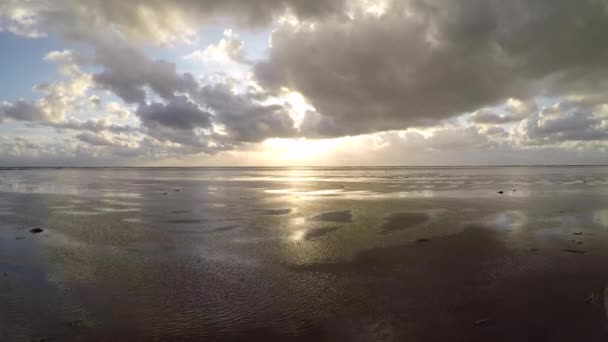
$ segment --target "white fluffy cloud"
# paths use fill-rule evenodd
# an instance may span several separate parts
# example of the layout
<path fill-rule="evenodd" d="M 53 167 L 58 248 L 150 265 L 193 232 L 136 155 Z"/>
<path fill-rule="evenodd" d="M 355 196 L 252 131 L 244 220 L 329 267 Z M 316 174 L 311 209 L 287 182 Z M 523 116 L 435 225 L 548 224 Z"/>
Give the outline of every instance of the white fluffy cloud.
<path fill-rule="evenodd" d="M 224 32 L 223 38 L 216 44 L 211 45 L 202 50 L 196 50 L 183 57 L 185 59 L 206 62 L 212 62 L 227 63 L 231 62 L 242 63 L 247 63 L 246 54 L 243 41 L 237 35 L 232 32 L 232 30 L 226 29 Z"/>
<path fill-rule="evenodd" d="M 49 53 L 45 56 L 45 60 L 56 63 L 59 67 L 60 73 L 64 76 L 64 80 L 48 84 L 39 84 L 34 86 L 33 90 L 43 95 L 39 100 L 32 102 L 19 100 L 14 103 L 4 102 L 0 108 L 0 121 L 4 119 L 8 119 L 20 121 L 39 121 L 58 122 L 66 119 L 66 114 L 76 109 L 78 103 L 86 94 L 92 84 L 91 75 L 81 71 L 75 61 L 71 51 L 54 51 Z"/>

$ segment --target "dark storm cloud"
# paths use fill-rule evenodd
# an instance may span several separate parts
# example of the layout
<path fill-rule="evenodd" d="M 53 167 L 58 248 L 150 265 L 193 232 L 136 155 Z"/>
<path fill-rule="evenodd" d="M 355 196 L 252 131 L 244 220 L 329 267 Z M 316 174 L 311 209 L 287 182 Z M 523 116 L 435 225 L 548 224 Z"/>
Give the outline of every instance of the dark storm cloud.
<path fill-rule="evenodd" d="M 81 141 L 89 144 L 95 146 L 111 146 L 115 144 L 110 140 L 105 137 L 101 136 L 101 135 L 90 132 L 86 132 L 76 135 L 76 138 Z"/>
<path fill-rule="evenodd" d="M 527 98 L 544 93 L 559 95 L 569 92 L 568 84 L 575 84 L 578 92 L 593 92 L 607 72 L 608 42 L 603 36 L 608 30 L 608 18 L 605 1 L 542 0 L 538 1 L 460 0 L 391 1 L 382 15 L 360 14 L 350 18 L 333 18 L 316 23 L 314 27 L 285 25 L 273 32 L 269 59 L 256 65 L 255 72 L 263 86 L 273 89 L 284 87 L 301 92 L 317 110 L 318 114 L 308 114 L 303 123 L 303 134 L 311 136 L 336 136 L 367 133 L 427 124 L 458 114 L 497 104 L 510 97 Z M 508 118 L 486 117 L 489 121 L 506 122 Z"/>
<path fill-rule="evenodd" d="M 108 132 L 116 134 L 125 133 L 132 133 L 137 132 L 136 128 L 129 126 L 123 126 L 110 123 L 105 120 L 91 120 L 83 121 L 69 120 L 64 121 L 56 123 L 46 123 L 45 125 L 56 128 L 59 130 L 64 130 L 66 129 L 71 130 L 88 131 L 94 133 Z"/>
<path fill-rule="evenodd" d="M 535 144 L 558 143 L 572 141 L 599 141 L 608 140 L 608 120 L 597 113 L 598 108 L 592 106 L 582 105 L 578 106 L 567 103 L 563 106 L 557 105 L 553 108 L 548 109 L 540 112 L 523 121 L 519 127 L 519 132 L 523 137 L 526 144 Z"/>
<path fill-rule="evenodd" d="M 126 102 L 131 103 L 144 103 L 147 97 L 146 86 L 163 99 L 171 99 L 176 92 L 184 93 L 196 88 L 197 84 L 192 75 L 188 74 L 178 74 L 174 63 L 161 60 L 152 60 L 148 58 L 139 50 L 125 44 L 111 44 L 102 41 L 98 46 L 95 63 L 104 66 L 104 70 L 94 75 L 93 79 L 98 86 L 112 91 Z"/>
<path fill-rule="evenodd" d="M 268 94 L 249 91 L 237 94 L 231 88 L 239 86 L 237 81 L 226 79 L 224 83 L 211 85 L 202 84 L 189 73 L 181 74 L 177 72 L 175 64 L 161 60 L 151 60 L 140 51 L 127 45 L 106 44 L 103 40 L 98 46 L 95 62 L 103 66 L 105 70 L 93 76 L 94 82 L 100 87 L 113 92 L 128 103 L 139 103 L 137 114 L 143 124 L 156 137 L 175 142 L 185 143 L 189 145 L 200 145 L 202 137 L 198 136 L 187 138 L 182 135 L 197 128 L 210 128 L 212 122 L 223 125 L 228 135 L 220 137 L 224 144 L 237 144 L 241 142 L 256 142 L 272 137 L 284 137 L 293 136 L 297 133 L 289 113 L 283 105 L 270 105 L 261 103 L 268 98 Z M 160 97 L 164 102 L 148 104 L 151 95 Z M 172 130 L 181 130 L 181 134 L 174 134 Z M 152 93 L 147 95 L 146 88 Z"/>
<path fill-rule="evenodd" d="M 199 0 L 175 0 L 171 1 L 157 0 L 90 0 L 85 3 L 75 0 L 61 0 L 57 3 L 66 10 L 47 9 L 49 15 L 54 15 L 61 19 L 61 13 L 66 12 L 86 13 L 86 17 L 94 18 L 101 23 L 107 22 L 139 34 L 155 35 L 160 30 L 171 31 L 175 29 L 174 16 L 179 15 L 181 19 L 189 21 L 193 24 L 225 18 L 234 19 L 240 24 L 258 26 L 267 24 L 278 15 L 289 13 L 304 19 L 321 17 L 334 13 L 340 13 L 347 1 L 343 0 Z M 150 23 L 151 16 L 158 21 Z"/>
<path fill-rule="evenodd" d="M 10 119 L 20 121 L 43 121 L 47 119 L 43 111 L 41 111 L 39 107 L 29 102 L 21 100 L 19 100 L 13 103 L 9 103 L 7 102 L 0 104 L 0 123 L 5 119 Z"/>
<path fill-rule="evenodd" d="M 198 93 L 198 98 L 208 106 L 213 112 L 215 122 L 222 124 L 231 139 L 243 142 L 257 142 L 272 137 L 288 137 L 296 135 L 297 131 L 294 127 L 294 123 L 284 105 L 272 104 L 262 104 L 258 100 L 264 100 L 268 95 L 254 92 L 247 92 L 243 94 L 233 94 L 228 85 L 218 84 L 203 86 Z"/>
<path fill-rule="evenodd" d="M 5 0 L 0 2 L 0 30 L 7 30 L 16 34 L 31 37 L 44 36 L 48 33 L 59 32 L 67 38 L 73 40 L 82 40 L 114 33 L 129 40 L 149 41 L 159 44 L 170 44 L 176 41 L 192 40 L 201 25 L 227 22 L 245 27 L 261 27 L 271 24 L 279 15 L 290 14 L 302 19 L 313 19 L 342 13 L 348 0 L 175 0 L 171 1 L 157 0 L 90 0 L 86 1 L 74 0 L 31 0 L 27 1 Z M 27 13 L 26 17 L 18 13 Z"/>
<path fill-rule="evenodd" d="M 158 103 L 154 103 L 149 105 L 143 104 L 137 109 L 136 114 L 140 119 L 143 125 L 147 127 L 158 125 L 180 130 L 191 130 L 197 128 L 209 128 L 211 125 L 211 114 L 200 109 L 197 104 L 190 101 L 184 96 L 176 96 L 166 104 Z"/>
<path fill-rule="evenodd" d="M 140 104 L 135 114 L 140 120 L 146 134 L 160 142 L 165 142 L 176 143 L 188 148 L 196 148 L 198 152 L 213 153 L 215 150 L 211 145 L 210 131 L 212 123 L 211 118 L 211 114 L 201 109 L 197 104 L 190 101 L 186 96 L 179 95 L 164 103 Z"/>
<path fill-rule="evenodd" d="M 499 114 L 491 110 L 483 109 L 472 114 L 470 118 L 470 122 L 481 124 L 501 124 L 508 123 L 521 120 L 521 118 L 504 115 Z"/>

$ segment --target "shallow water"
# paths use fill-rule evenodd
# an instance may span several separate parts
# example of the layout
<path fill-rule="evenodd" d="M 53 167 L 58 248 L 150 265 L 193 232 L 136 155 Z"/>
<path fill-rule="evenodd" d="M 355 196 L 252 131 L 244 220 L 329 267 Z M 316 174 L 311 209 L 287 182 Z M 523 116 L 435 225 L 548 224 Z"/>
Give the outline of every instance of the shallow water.
<path fill-rule="evenodd" d="M 0 170 L 0 340 L 30 340 L 42 337 L 59 340 L 175 340 L 239 340 L 462 341 L 564 340 L 605 341 L 608 337 L 603 292 L 608 283 L 608 167 L 505 167 L 501 168 L 356 168 L 48 169 Z M 43 233 L 30 234 L 33 227 L 43 227 Z"/>

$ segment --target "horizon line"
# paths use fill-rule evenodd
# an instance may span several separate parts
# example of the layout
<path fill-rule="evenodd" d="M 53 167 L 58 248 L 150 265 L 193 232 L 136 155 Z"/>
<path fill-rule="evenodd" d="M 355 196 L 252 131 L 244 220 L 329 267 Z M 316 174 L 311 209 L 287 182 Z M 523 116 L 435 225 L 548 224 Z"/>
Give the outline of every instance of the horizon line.
<path fill-rule="evenodd" d="M 149 168 L 151 169 L 156 168 L 160 169 L 167 168 L 192 168 L 257 168 L 489 168 L 512 167 L 607 167 L 608 164 L 507 164 L 485 165 L 474 165 L 469 165 L 279 165 L 275 166 L 263 165 L 250 165 L 230 166 L 226 165 L 214 166 L 128 166 L 88 166 L 84 165 L 62 166 L 26 166 L 22 165 L 14 166 L 4 166 L 0 165 L 0 170 L 39 169 L 56 169 L 79 168 Z"/>

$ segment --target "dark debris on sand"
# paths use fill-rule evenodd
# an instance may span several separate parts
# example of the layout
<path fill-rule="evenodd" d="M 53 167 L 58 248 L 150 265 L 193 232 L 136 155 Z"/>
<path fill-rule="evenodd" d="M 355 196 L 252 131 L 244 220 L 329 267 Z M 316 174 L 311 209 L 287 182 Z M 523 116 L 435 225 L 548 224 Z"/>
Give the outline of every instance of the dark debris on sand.
<path fill-rule="evenodd" d="M 562 251 L 572 253 L 580 254 L 584 254 L 586 252 L 581 250 L 567 249 L 562 249 Z"/>
<path fill-rule="evenodd" d="M 600 303 L 600 299 L 599 295 L 595 292 L 593 292 L 585 299 L 585 303 L 588 304 L 594 304 L 592 305 L 598 304 Z"/>
<path fill-rule="evenodd" d="M 502 191 L 498 191 L 497 193 L 502 195 L 503 193 L 504 195 L 504 191 L 500 190 Z"/>
<path fill-rule="evenodd" d="M 42 232 L 45 230 L 41 228 L 36 227 L 38 228 L 33 228 L 28 231 L 33 234 L 37 234 Z"/>
<path fill-rule="evenodd" d="M 488 319 L 481 319 L 476 321 L 475 320 L 474 325 L 479 327 L 485 325 L 491 321 Z"/>
<path fill-rule="evenodd" d="M 75 320 L 70 322 L 69 321 L 68 326 L 69 326 L 73 328 L 79 328 L 83 326 L 83 321 L 81 320 Z"/>

